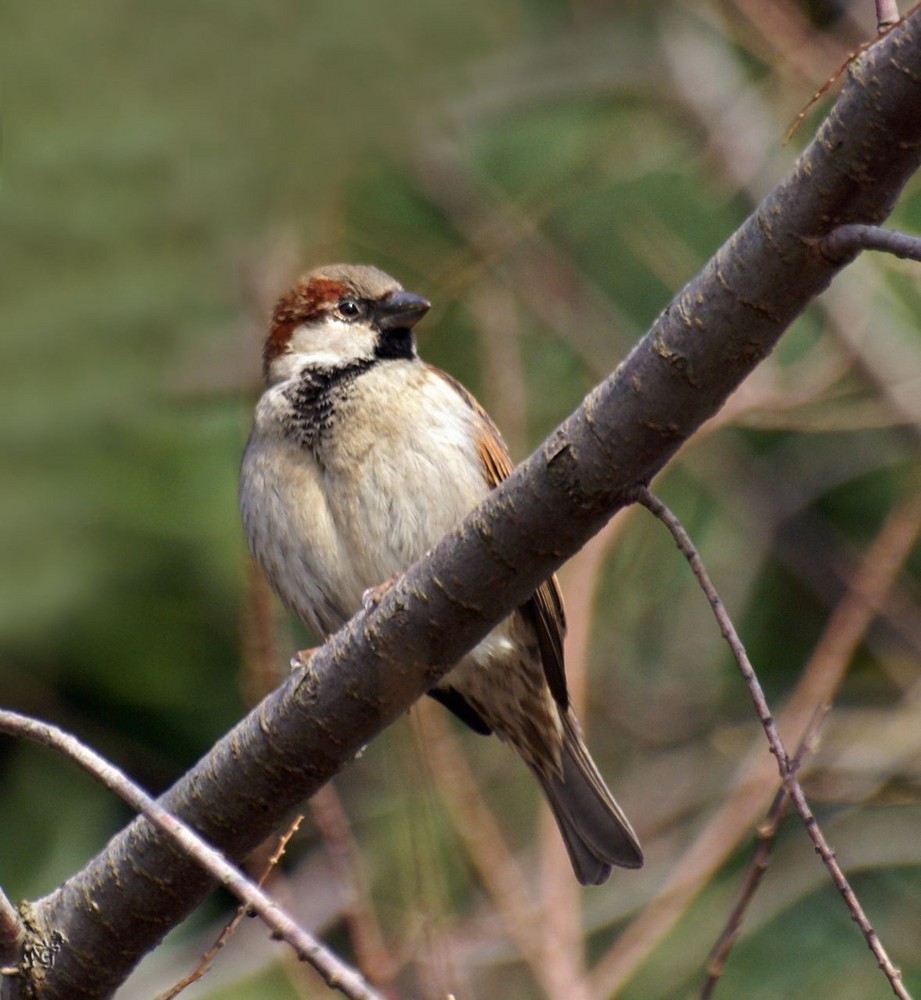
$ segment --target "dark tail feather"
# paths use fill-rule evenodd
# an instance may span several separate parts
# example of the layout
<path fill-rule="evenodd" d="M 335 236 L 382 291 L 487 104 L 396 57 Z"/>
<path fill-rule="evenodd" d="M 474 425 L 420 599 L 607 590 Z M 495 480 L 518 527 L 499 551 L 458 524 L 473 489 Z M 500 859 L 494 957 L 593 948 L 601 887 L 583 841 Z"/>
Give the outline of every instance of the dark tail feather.
<path fill-rule="evenodd" d="M 576 723 L 570 712 L 561 712 L 563 724 L 562 778 L 555 776 L 547 777 L 536 772 L 563 838 L 577 879 L 582 885 L 599 885 L 606 881 L 613 867 L 637 868 L 643 865 L 643 853 L 631 825 L 607 788 L 583 742 Z"/>

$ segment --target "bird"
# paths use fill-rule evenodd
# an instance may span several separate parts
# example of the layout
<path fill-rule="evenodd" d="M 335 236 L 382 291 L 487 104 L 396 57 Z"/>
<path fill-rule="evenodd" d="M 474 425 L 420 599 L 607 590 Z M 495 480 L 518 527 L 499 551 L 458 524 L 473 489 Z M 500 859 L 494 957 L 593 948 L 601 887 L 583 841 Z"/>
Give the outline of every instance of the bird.
<path fill-rule="evenodd" d="M 367 604 L 368 597 L 419 559 L 511 473 L 512 463 L 498 428 L 475 398 L 450 375 L 421 360 L 413 329 L 431 305 L 375 266 L 334 263 L 304 274 L 276 303 L 263 350 L 264 391 L 258 401 L 241 465 L 239 500 L 249 550 L 284 605 L 319 637 L 329 637 Z M 552 576 L 466 655 L 428 693 L 476 732 L 508 742 L 537 778 L 562 835 L 576 878 L 583 886 L 604 884 L 614 867 L 641 868 L 644 857 L 635 832 L 603 780 L 586 747 L 568 696 L 563 662 L 564 610 L 558 581 Z"/>

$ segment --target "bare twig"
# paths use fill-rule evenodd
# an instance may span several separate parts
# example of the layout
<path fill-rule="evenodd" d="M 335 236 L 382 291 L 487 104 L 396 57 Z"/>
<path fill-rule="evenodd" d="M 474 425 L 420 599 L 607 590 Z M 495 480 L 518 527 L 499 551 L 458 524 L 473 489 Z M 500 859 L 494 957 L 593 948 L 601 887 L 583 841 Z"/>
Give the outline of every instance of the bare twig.
<path fill-rule="evenodd" d="M 729 854 L 771 805 L 765 791 L 772 779 L 770 759 L 763 754 L 759 739 L 757 748 L 747 756 L 719 807 L 712 814 L 658 892 L 629 925 L 593 970 L 594 996 L 600 999 L 618 991 L 674 926 Z M 817 707 L 830 703 L 857 648 L 874 618 L 884 613 L 899 571 L 911 552 L 921 529 L 921 490 L 914 481 L 906 486 L 906 499 L 889 514 L 873 542 L 847 582 L 847 591 L 828 619 L 822 635 L 778 719 L 778 728 L 791 741 L 802 741 L 815 721 Z"/>
<path fill-rule="evenodd" d="M 280 666 L 282 659 L 279 653 L 278 628 L 273 597 L 267 581 L 253 560 L 249 559 L 247 563 L 247 586 L 241 609 L 240 639 L 242 668 L 240 687 L 246 706 L 253 706 L 278 684 L 281 675 Z M 285 635 L 285 641 L 291 636 Z M 292 644 L 288 641 L 286 647 Z"/>
<path fill-rule="evenodd" d="M 558 829 L 549 810 L 544 807 L 540 833 L 540 927 L 543 953 L 549 976 L 556 985 L 550 995 L 575 1000 L 591 997 L 591 991 L 586 972 L 581 889 L 572 877 Z M 606 559 L 630 519 L 629 508 L 604 527 L 562 570 L 562 580 L 567 606 L 567 627 L 565 653 L 570 700 L 577 714 L 583 718 L 588 687 L 590 637 L 598 581 Z"/>
<path fill-rule="evenodd" d="M 883 35 L 895 25 L 899 20 L 899 14 L 897 0 L 876 0 L 876 6 L 877 28 L 878 34 Z"/>
<path fill-rule="evenodd" d="M 820 244 L 822 252 L 832 261 L 842 261 L 863 250 L 874 250 L 891 254 L 900 258 L 921 261 L 921 238 L 871 225 L 853 223 L 836 227 L 822 239 Z"/>
<path fill-rule="evenodd" d="M 921 494 L 914 484 L 909 484 L 906 500 L 890 513 L 864 559 L 847 592 L 830 617 L 804 675 L 818 673 L 827 680 L 832 677 L 836 687 L 873 619 L 882 611 L 882 602 L 891 588 L 921 529 Z M 725 929 L 712 952 L 707 981 L 701 994 L 701 1000 L 710 996 L 740 927 L 742 918 L 766 868 L 767 858 L 788 800 L 785 789 L 781 787 L 764 822 L 759 825 L 757 846 L 744 881 L 742 891 Z M 817 707 L 809 724 L 800 739 L 793 765 L 798 770 L 806 754 L 811 750 L 819 729 L 831 706 L 829 690 L 820 691 L 813 686 Z"/>
<path fill-rule="evenodd" d="M 830 75 L 802 108 L 788 128 L 784 138 L 784 144 L 788 144 L 804 122 L 807 114 L 831 89 L 842 77 L 846 71 L 857 59 L 861 55 L 874 44 L 876 40 L 870 40 L 865 42 L 849 54 L 846 60 L 839 65 L 834 73 Z"/>
<path fill-rule="evenodd" d="M 337 989 L 352 1000 L 384 1000 L 360 975 L 304 930 L 275 902 L 184 823 L 161 807 L 123 772 L 71 735 L 53 726 L 7 710 L 0 710 L 0 731 L 38 743 L 66 756 L 145 817 L 150 823 L 173 840 L 183 851 L 262 919 L 271 930 L 274 937 L 288 943 L 302 961 L 308 962 L 331 988 Z"/>
<path fill-rule="evenodd" d="M 510 452 L 516 459 L 526 453 L 528 442 L 528 421 L 527 388 L 524 370 L 520 323 L 517 303 L 511 291 L 485 273 L 468 292 L 467 301 L 476 323 L 477 348 L 482 360 L 483 403 L 502 431 Z"/>
<path fill-rule="evenodd" d="M 709 1000 L 722 974 L 726 961 L 741 928 L 744 916 L 756 893 L 768 868 L 770 854 L 781 826 L 787 814 L 790 801 L 785 788 L 781 787 L 777 792 L 765 819 L 758 825 L 756 833 L 756 846 L 743 879 L 738 899 L 730 914 L 725 927 L 711 952 L 708 964 L 707 977 L 700 994 L 700 1000 Z M 830 703 L 825 702 L 815 714 L 808 730 L 804 733 L 791 764 L 793 770 L 798 771 L 806 754 L 812 752 L 819 727 L 830 709 Z"/>
<path fill-rule="evenodd" d="M 4 892 L 0 889 L 0 967 L 15 967 L 20 960 L 22 948 L 25 938 L 25 926 L 21 917 Z"/>
<path fill-rule="evenodd" d="M 343 908 L 349 937 L 358 967 L 368 980 L 390 992 L 386 987 L 392 983 L 398 969 L 398 963 L 388 949 L 373 907 L 370 889 L 358 846 L 355 841 L 348 818 L 332 781 L 318 790 L 309 803 L 311 818 L 324 843 L 339 881 L 345 889 L 347 900 Z"/>
<path fill-rule="evenodd" d="M 432 768 L 439 776 L 436 788 L 448 812 L 454 827 L 463 844 L 511 938 L 538 983 L 551 994 L 551 981 L 535 930 L 537 912 L 526 879 L 493 814 L 484 800 L 474 777 L 443 712 L 426 712 L 424 720 L 427 750 Z"/>
<path fill-rule="evenodd" d="M 756 846 L 743 879 L 738 899 L 730 914 L 725 927 L 711 952 L 707 970 L 707 978 L 701 990 L 700 1000 L 707 1000 L 711 997 L 722 974 L 726 960 L 739 933 L 745 913 L 759 887 L 768 867 L 770 853 L 780 827 L 788 809 L 789 799 L 783 788 L 776 795 L 766 818 L 757 828 Z"/>
<path fill-rule="evenodd" d="M 241 905 L 232 918 L 226 925 L 214 944 L 204 953 L 195 968 L 168 990 L 158 995 L 156 1000 L 172 1000 L 188 987 L 202 978 L 211 966 L 219 953 L 230 939 L 243 919 L 249 912 L 247 905 Z M 274 851 L 265 866 L 256 883 L 261 889 L 278 864 L 286 849 L 288 843 L 299 828 L 304 816 L 298 815 L 280 838 Z"/>
<path fill-rule="evenodd" d="M 698 582 L 705 594 L 748 688 L 757 713 L 767 736 L 770 748 L 776 759 L 783 784 L 815 847 L 878 963 L 889 982 L 895 995 L 903 1000 L 911 1000 L 902 982 L 900 971 L 893 965 L 846 878 L 807 801 L 797 778 L 795 769 L 785 750 L 759 681 L 742 643 L 692 542 L 674 515 L 643 486 L 636 491 L 636 499 L 660 520 L 670 531 L 679 549 L 686 557 Z"/>

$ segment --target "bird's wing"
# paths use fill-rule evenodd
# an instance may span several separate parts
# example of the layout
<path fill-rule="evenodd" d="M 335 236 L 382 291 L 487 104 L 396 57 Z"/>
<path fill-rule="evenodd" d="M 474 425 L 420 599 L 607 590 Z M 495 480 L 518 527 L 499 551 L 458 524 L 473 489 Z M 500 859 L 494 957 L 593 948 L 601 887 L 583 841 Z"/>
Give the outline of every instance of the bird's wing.
<path fill-rule="evenodd" d="M 562 595 L 555 575 L 542 584 L 520 610 L 534 627 L 537 635 L 545 677 L 556 702 L 565 710 L 569 702 L 564 669 L 563 642 L 566 626 Z M 478 453 L 490 488 L 494 488 L 511 474 L 513 465 L 501 434 L 489 415 L 472 395 L 454 378 L 438 369 L 432 368 L 433 373 L 447 381 L 472 409 L 483 423 L 484 431 L 477 440 Z"/>

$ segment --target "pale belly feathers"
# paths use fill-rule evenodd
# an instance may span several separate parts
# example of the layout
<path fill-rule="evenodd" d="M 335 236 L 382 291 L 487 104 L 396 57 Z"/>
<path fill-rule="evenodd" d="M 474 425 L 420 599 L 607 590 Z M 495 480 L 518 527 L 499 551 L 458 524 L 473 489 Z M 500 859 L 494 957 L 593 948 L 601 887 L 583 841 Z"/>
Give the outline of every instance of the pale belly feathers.
<path fill-rule="evenodd" d="M 317 456 L 281 432 L 284 402 L 278 387 L 265 393 L 257 409 L 256 423 L 243 460 L 240 497 L 245 529 L 255 557 L 294 611 L 322 636 L 334 631 L 359 610 L 364 591 L 400 572 L 426 553 L 488 493 L 472 437 L 473 415 L 466 403 L 446 384 L 418 364 L 396 362 L 361 375 L 362 391 L 343 400 L 337 408 L 337 428 L 324 437 Z M 416 393 L 426 398 L 411 411 L 425 415 L 425 423 L 414 425 L 398 415 L 407 413 L 406 395 Z M 402 368 L 401 378 L 394 378 L 396 365 Z"/>

